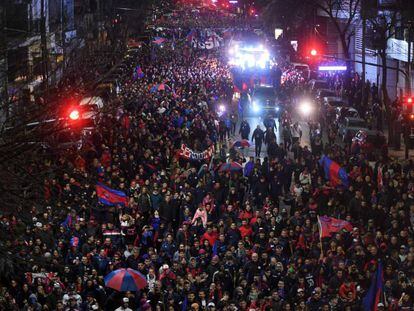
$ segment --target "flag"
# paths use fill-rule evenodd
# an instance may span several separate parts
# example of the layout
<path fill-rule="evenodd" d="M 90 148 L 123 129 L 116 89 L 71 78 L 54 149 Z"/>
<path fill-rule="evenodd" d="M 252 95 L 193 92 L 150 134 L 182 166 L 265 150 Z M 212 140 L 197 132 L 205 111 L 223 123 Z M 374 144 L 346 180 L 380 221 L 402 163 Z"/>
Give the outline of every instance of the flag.
<path fill-rule="evenodd" d="M 229 28 L 225 29 L 222 33 L 223 37 L 226 39 L 231 37 L 232 35 L 232 30 Z"/>
<path fill-rule="evenodd" d="M 137 41 L 134 39 L 129 39 L 127 45 L 128 48 L 141 48 L 142 44 L 142 42 L 141 41 Z"/>
<path fill-rule="evenodd" d="M 196 34 L 196 31 L 193 29 L 192 28 L 186 36 L 186 41 L 191 42 L 192 42 L 192 41 Z"/>
<path fill-rule="evenodd" d="M 157 88 L 158 91 L 165 90 L 165 85 L 166 84 L 162 83 L 158 85 L 158 90 Z"/>
<path fill-rule="evenodd" d="M 156 93 L 158 91 L 159 85 L 160 84 L 156 84 L 152 86 L 151 85 L 150 92 L 151 93 Z"/>
<path fill-rule="evenodd" d="M 333 233 L 336 233 L 342 230 L 351 231 L 352 231 L 353 228 L 351 224 L 347 221 L 330 217 L 326 216 L 321 216 L 319 217 L 318 218 L 318 224 L 320 236 L 321 239 L 326 237 L 330 237 Z"/>
<path fill-rule="evenodd" d="M 238 86 L 234 84 L 233 87 L 233 92 L 237 93 L 241 93 L 241 92 Z"/>
<path fill-rule="evenodd" d="M 382 295 L 383 291 L 383 269 L 381 261 L 380 263 L 379 261 L 378 266 L 376 271 L 373 275 L 371 280 L 371 284 L 364 298 L 363 299 L 362 304 L 365 311 L 377 311 L 378 309 L 378 303 L 381 302 Z"/>
<path fill-rule="evenodd" d="M 137 65 L 135 69 L 134 70 L 134 75 L 133 73 L 134 79 L 140 78 L 138 79 L 140 79 L 144 77 L 145 76 L 140 65 Z"/>
<path fill-rule="evenodd" d="M 175 43 L 176 39 L 175 38 L 175 34 L 173 34 L 171 45 L 171 48 L 174 52 L 175 48 Z"/>
<path fill-rule="evenodd" d="M 157 45 L 160 45 L 166 41 L 166 39 L 161 37 L 155 37 L 153 41 L 151 42 Z"/>
<path fill-rule="evenodd" d="M 185 296 L 183 303 L 182 301 L 181 309 L 182 311 L 186 311 L 187 310 L 188 302 L 187 296 Z"/>
<path fill-rule="evenodd" d="M 346 172 L 343 168 L 339 166 L 339 164 L 332 160 L 328 157 L 324 156 L 319 160 L 319 164 L 323 166 L 325 174 L 325 178 L 329 180 L 334 187 L 340 185 L 348 186 L 349 182 L 348 181 L 348 176 Z"/>
<path fill-rule="evenodd" d="M 220 242 L 216 241 L 215 242 L 213 246 L 212 251 L 213 256 L 219 255 L 218 254 L 218 243 Z"/>
<path fill-rule="evenodd" d="M 174 89 L 172 92 L 173 98 L 175 98 L 175 99 L 179 97 L 179 96 Z"/>
<path fill-rule="evenodd" d="M 66 229 L 71 227 L 72 225 L 73 219 L 72 221 L 72 216 L 69 214 L 66 218 L 61 224 L 61 226 L 65 227 Z"/>
<path fill-rule="evenodd" d="M 128 204 L 128 200 L 127 196 L 124 192 L 112 189 L 100 183 L 99 182 L 96 186 L 96 190 L 99 202 L 106 205 L 112 206 L 117 204 L 127 206 Z"/>
<path fill-rule="evenodd" d="M 71 238 L 70 243 L 71 247 L 75 247 L 75 248 L 79 246 L 79 238 L 75 236 Z"/>
<path fill-rule="evenodd" d="M 383 187 L 383 166 L 380 164 L 377 169 L 377 185 L 379 190 L 381 190 Z"/>

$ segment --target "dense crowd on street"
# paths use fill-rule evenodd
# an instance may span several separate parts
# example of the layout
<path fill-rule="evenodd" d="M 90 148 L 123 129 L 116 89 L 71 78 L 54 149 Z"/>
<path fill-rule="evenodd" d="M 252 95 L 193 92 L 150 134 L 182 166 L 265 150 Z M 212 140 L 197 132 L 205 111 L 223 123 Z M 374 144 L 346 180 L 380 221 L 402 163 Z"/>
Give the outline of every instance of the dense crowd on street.
<path fill-rule="evenodd" d="M 166 45 L 132 57 L 119 94 L 111 102 L 118 107 L 115 113 L 102 116 L 95 132 L 81 151 L 75 150 L 55 158 L 46 158 L 39 169 L 51 171 L 50 176 L 45 182 L 41 201 L 34 203 L 28 219 L 16 214 L 3 214 L 0 220 L 0 229 L 8 235 L 18 267 L 0 290 L 0 310 L 242 310 L 362 310 L 362 300 L 379 265 L 383 266 L 383 296 L 376 304 L 377 310 L 413 310 L 414 294 L 414 163 L 382 158 L 370 165 L 363 154 L 351 158 L 345 149 L 334 143 L 319 143 L 318 148 L 301 147 L 301 134 L 297 124 L 280 140 L 275 134 L 263 139 L 268 146 L 266 154 L 259 150 L 258 157 L 243 159 L 243 152 L 230 146 L 239 129 L 232 113 L 217 114 L 217 103 L 231 103 L 233 85 L 229 69 L 222 59 L 220 52 L 173 49 Z M 145 276 L 148 286 L 139 292 L 119 292 L 105 286 L 103 277 L 119 268 L 135 269 Z M 332 187 L 318 161 L 323 152 L 348 171 L 349 186 Z M 317 220 L 322 214 L 349 221 L 353 227 L 351 232 L 342 231 L 321 240 Z M 106 205 L 99 201 L 94 187 L 99 183 L 128 194 L 128 204 Z M 183 144 L 200 153 L 213 145 L 216 153 L 211 161 L 190 161 L 177 153 Z M 186 20 L 197 20 L 198 26 L 217 23 L 221 16 L 206 20 L 192 12 Z M 226 161 L 242 164 L 243 170 L 221 169 Z M 243 122 L 239 132 L 244 138 L 251 139 L 254 129 L 243 127 Z M 133 76 L 138 65 L 143 75 Z"/>

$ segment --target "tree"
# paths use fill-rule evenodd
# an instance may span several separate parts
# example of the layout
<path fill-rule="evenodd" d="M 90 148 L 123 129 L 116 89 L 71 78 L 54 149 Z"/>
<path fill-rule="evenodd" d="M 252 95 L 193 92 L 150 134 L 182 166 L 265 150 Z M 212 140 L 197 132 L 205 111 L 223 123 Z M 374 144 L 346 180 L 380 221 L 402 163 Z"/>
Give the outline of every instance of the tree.
<path fill-rule="evenodd" d="M 373 47 L 377 52 L 381 59 L 382 78 L 381 85 L 381 91 L 383 102 L 384 103 L 388 118 L 388 141 L 394 141 L 394 121 L 395 117 L 390 108 L 390 100 L 387 89 L 387 76 L 388 72 L 387 61 L 387 44 L 389 39 L 395 36 L 395 30 L 398 20 L 398 13 L 396 9 L 392 11 L 381 11 L 375 16 L 367 20 L 367 26 L 372 29 L 372 43 Z"/>
<path fill-rule="evenodd" d="M 397 11 L 382 11 L 376 16 L 367 20 L 367 24 L 372 30 L 372 44 L 374 48 L 377 52 L 381 59 L 382 71 L 382 76 L 381 91 L 384 102 L 386 105 L 389 101 L 389 98 L 387 90 L 387 43 L 390 38 L 394 37 L 395 33 L 395 28 L 397 24 L 398 20 L 398 15 Z"/>
<path fill-rule="evenodd" d="M 352 68 L 350 60 L 351 58 L 350 51 L 351 40 L 355 33 L 355 26 L 360 15 L 360 10 L 361 0 L 306 0 L 315 6 L 318 10 L 326 15 L 334 26 L 338 35 L 342 46 L 343 56 L 348 62 L 348 70 Z"/>

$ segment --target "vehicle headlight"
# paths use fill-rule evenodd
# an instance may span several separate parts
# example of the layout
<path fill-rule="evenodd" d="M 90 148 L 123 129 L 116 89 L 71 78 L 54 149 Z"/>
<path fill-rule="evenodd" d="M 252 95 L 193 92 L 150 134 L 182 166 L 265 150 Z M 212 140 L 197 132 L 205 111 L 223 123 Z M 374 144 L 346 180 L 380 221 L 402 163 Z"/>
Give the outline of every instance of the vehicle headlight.
<path fill-rule="evenodd" d="M 252 105 L 252 109 L 255 113 L 256 112 L 260 111 L 260 107 L 257 102 L 253 101 Z"/>

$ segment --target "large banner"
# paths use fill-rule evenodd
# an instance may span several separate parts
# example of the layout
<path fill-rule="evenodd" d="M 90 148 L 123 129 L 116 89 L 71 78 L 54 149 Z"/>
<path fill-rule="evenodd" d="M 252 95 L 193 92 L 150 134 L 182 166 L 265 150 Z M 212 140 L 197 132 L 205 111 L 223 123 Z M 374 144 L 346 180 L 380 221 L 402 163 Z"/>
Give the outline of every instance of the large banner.
<path fill-rule="evenodd" d="M 220 43 L 223 39 L 215 32 L 209 31 L 197 36 L 193 36 L 191 42 L 191 46 L 196 49 L 206 49 L 208 50 L 220 47 Z"/>
<path fill-rule="evenodd" d="M 178 153 L 179 157 L 189 160 L 194 161 L 204 161 L 209 159 L 213 156 L 214 152 L 214 145 L 212 145 L 202 152 L 195 152 L 188 147 L 184 144 L 182 144 L 180 149 Z"/>

